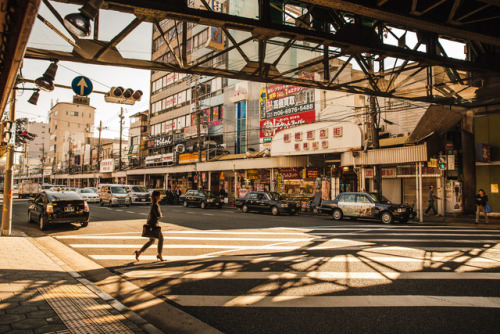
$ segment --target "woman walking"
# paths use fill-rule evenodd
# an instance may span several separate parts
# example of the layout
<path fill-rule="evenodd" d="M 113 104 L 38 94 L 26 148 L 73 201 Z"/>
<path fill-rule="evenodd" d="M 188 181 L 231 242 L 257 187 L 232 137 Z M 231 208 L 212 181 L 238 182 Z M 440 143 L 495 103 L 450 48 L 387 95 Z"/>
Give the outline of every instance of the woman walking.
<path fill-rule="evenodd" d="M 487 209 L 487 206 L 489 206 L 488 202 L 488 198 L 483 189 L 480 189 L 478 195 L 476 195 L 476 207 L 477 205 L 476 214 L 476 218 L 475 223 L 477 224 L 479 223 L 480 211 L 484 212 L 485 219 L 485 223 L 488 224 L 488 212 L 492 209 Z"/>
<path fill-rule="evenodd" d="M 147 221 L 147 224 L 153 227 L 159 227 L 159 220 L 162 216 L 159 204 L 157 203 L 161 200 L 161 195 L 159 191 L 155 190 L 152 194 L 151 198 L 152 204 Z M 158 250 L 157 259 L 163 262 L 162 251 L 164 239 L 160 228 L 159 230 L 158 237 Z M 134 253 L 137 261 L 139 260 L 139 256 L 149 247 L 153 244 L 155 240 L 154 238 L 150 238 L 150 239 L 138 252 L 137 249 Z"/>

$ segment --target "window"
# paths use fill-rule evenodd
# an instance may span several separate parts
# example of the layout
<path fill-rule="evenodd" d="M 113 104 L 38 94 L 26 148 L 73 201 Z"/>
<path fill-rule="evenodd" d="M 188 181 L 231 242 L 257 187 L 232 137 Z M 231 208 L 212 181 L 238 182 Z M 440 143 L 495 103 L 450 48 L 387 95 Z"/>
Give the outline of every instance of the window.
<path fill-rule="evenodd" d="M 241 101 L 236 104 L 235 117 L 235 135 L 236 133 L 235 140 L 235 154 L 243 153 L 246 152 L 246 140 L 247 108 L 247 101 Z"/>
<path fill-rule="evenodd" d="M 372 203 L 368 197 L 366 195 L 358 194 L 357 197 L 357 202 L 360 203 L 370 203 L 368 204 Z"/>
<path fill-rule="evenodd" d="M 357 195 L 353 194 L 343 194 L 339 201 L 339 202 L 344 203 L 355 203 L 356 199 L 355 196 Z"/>
<path fill-rule="evenodd" d="M 74 111 L 70 112 L 70 115 L 73 116 L 77 116 L 80 114 L 78 112 Z"/>

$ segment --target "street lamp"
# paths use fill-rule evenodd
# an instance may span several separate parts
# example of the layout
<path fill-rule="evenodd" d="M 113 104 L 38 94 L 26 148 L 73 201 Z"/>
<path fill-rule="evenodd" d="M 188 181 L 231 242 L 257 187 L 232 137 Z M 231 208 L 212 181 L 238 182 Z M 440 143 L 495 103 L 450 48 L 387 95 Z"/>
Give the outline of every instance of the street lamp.
<path fill-rule="evenodd" d="M 80 13 L 76 13 L 68 14 L 64 19 L 64 24 L 67 29 L 74 34 L 79 37 L 86 37 L 90 36 L 91 31 L 90 24 L 90 20 L 94 20 L 98 13 L 100 7 L 101 7 L 103 0 L 89 0 L 79 9 Z"/>
<path fill-rule="evenodd" d="M 57 64 L 57 60 L 53 60 L 45 72 L 42 77 L 37 78 L 35 81 L 36 86 L 40 89 L 44 91 L 50 92 L 54 90 L 54 83 L 53 83 L 56 73 L 58 67 Z"/>
<path fill-rule="evenodd" d="M 37 91 L 34 91 L 30 98 L 29 97 L 28 103 L 35 105 L 36 105 L 39 97 L 39 90 L 35 90 Z"/>

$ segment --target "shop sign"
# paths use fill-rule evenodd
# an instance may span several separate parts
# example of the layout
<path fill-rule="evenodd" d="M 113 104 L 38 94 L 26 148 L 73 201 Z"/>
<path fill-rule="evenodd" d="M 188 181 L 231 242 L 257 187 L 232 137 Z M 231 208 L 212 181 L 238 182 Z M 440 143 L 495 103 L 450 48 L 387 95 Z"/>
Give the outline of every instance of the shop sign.
<path fill-rule="evenodd" d="M 455 155 L 447 155 L 447 166 L 448 170 L 455 170 L 456 168 L 455 159 Z"/>
<path fill-rule="evenodd" d="M 416 175 L 416 167 L 397 167 L 397 175 L 400 176 L 412 176 Z M 422 167 L 421 171 L 423 175 L 439 175 L 440 173 L 438 169 L 433 167 Z"/>
<path fill-rule="evenodd" d="M 302 125 L 310 123 L 314 123 L 316 119 L 315 110 L 305 112 L 271 119 L 261 120 L 260 123 L 260 138 L 269 137 L 274 135 L 280 131 Z"/>
<path fill-rule="evenodd" d="M 173 163 L 174 159 L 174 154 L 172 153 L 168 153 L 166 154 L 162 154 L 161 161 L 163 163 Z"/>
<path fill-rule="evenodd" d="M 272 141 L 272 137 L 264 137 L 263 140 L 264 143 L 270 143 Z"/>
<path fill-rule="evenodd" d="M 185 153 L 179 155 L 179 164 L 183 164 L 194 163 L 198 162 L 198 153 Z M 202 161 L 206 161 L 206 152 L 202 152 Z"/>
<path fill-rule="evenodd" d="M 277 188 L 279 193 L 281 194 L 284 190 L 284 175 L 282 174 L 278 174 L 277 177 Z"/>
<path fill-rule="evenodd" d="M 134 145 L 130 145 L 128 152 L 129 155 L 132 154 L 134 147 Z"/>
<path fill-rule="evenodd" d="M 438 159 L 434 158 L 431 158 L 427 164 L 428 167 L 438 167 Z"/>
<path fill-rule="evenodd" d="M 154 139 L 154 148 L 158 148 L 162 147 L 169 146 L 173 145 L 173 136 L 169 135 L 165 136 L 163 136 L 155 138 Z"/>
<path fill-rule="evenodd" d="M 395 178 L 396 176 L 396 168 L 382 168 L 381 170 L 381 174 L 383 178 Z"/>
<path fill-rule="evenodd" d="M 186 139 L 194 137 L 197 137 L 198 133 L 197 126 L 195 125 L 193 126 L 192 126 L 184 128 L 184 138 Z M 204 126 L 200 126 L 200 134 L 201 136 L 205 136 L 208 135 L 208 128 Z"/>
<path fill-rule="evenodd" d="M 154 147 L 154 140 L 147 140 L 146 143 L 146 147 L 149 149 Z"/>
<path fill-rule="evenodd" d="M 306 174 L 306 178 L 316 178 L 320 176 L 320 172 L 317 170 L 313 170 L 307 169 Z"/>
<path fill-rule="evenodd" d="M 288 180 L 293 179 L 299 179 L 299 169 L 297 168 L 278 168 L 278 173 L 283 175 L 284 179 Z"/>
<path fill-rule="evenodd" d="M 52 173 L 52 167 L 45 167 L 44 169 L 43 167 L 43 172 L 42 172 L 44 176 L 49 175 L 53 174 Z"/>
<path fill-rule="evenodd" d="M 204 172 L 203 171 L 201 177 L 202 175 L 202 182 L 206 182 L 206 173 Z"/>
<path fill-rule="evenodd" d="M 491 193 L 499 193 L 499 189 L 498 184 L 491 184 Z"/>
<path fill-rule="evenodd" d="M 106 173 L 113 172 L 114 168 L 114 159 L 105 159 L 100 162 L 100 172 L 102 173 Z"/>
<path fill-rule="evenodd" d="M 274 136 L 271 145 L 271 151 L 273 156 L 294 155 L 302 155 L 310 153 L 310 151 L 320 154 L 339 152 L 343 152 L 356 149 L 361 149 L 362 145 L 362 134 L 360 128 L 355 124 L 351 122 L 322 122 L 320 123 L 306 124 L 289 129 L 285 129 Z"/>
<path fill-rule="evenodd" d="M 186 141 L 182 132 L 178 132 L 180 133 L 174 133 L 173 136 L 173 140 L 174 144 L 185 143 Z"/>
<path fill-rule="evenodd" d="M 260 178 L 259 173 L 259 171 L 257 170 L 247 170 L 247 177 L 248 179 L 252 179 L 255 180 Z"/>

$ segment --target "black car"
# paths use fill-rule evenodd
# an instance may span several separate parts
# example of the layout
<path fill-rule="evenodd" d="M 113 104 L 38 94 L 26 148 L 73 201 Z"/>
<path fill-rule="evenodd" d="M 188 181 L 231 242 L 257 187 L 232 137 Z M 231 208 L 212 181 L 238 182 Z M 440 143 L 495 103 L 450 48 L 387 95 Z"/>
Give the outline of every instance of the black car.
<path fill-rule="evenodd" d="M 204 190 L 189 190 L 184 194 L 179 196 L 179 200 L 186 208 L 190 205 L 194 205 L 199 206 L 203 209 L 210 207 L 216 207 L 220 209 L 222 207 L 222 203 L 219 197 L 214 195 L 212 192 Z"/>
<path fill-rule="evenodd" d="M 290 202 L 285 201 L 280 198 L 279 194 L 271 192 L 259 191 L 252 191 L 247 193 L 244 197 L 236 199 L 235 203 L 236 207 L 241 208 L 242 212 L 246 213 L 250 211 L 270 212 L 274 215 L 278 215 L 282 213 L 287 213 L 290 215 L 295 215 L 298 210 L 296 203 Z"/>
<path fill-rule="evenodd" d="M 88 225 L 89 217 L 89 207 L 86 201 L 84 201 L 80 194 L 72 191 L 46 191 L 39 192 L 33 200 L 29 200 L 28 215 L 28 219 L 30 223 L 38 222 L 41 230 L 46 230 L 49 224 L 58 223 L 80 223 L 82 227 L 86 227 Z"/>
<path fill-rule="evenodd" d="M 360 218 L 378 219 L 387 225 L 397 220 L 402 223 L 406 223 L 413 214 L 413 209 L 411 206 L 391 203 L 388 199 L 375 193 L 355 192 L 345 192 L 338 195 L 334 200 L 328 201 L 322 201 L 320 208 L 321 211 L 331 214 L 334 220 L 340 220 L 344 217 L 349 217 L 353 219 Z"/>

